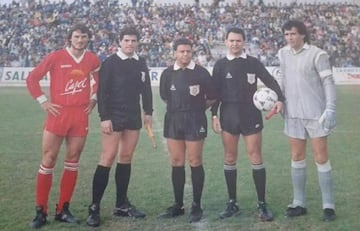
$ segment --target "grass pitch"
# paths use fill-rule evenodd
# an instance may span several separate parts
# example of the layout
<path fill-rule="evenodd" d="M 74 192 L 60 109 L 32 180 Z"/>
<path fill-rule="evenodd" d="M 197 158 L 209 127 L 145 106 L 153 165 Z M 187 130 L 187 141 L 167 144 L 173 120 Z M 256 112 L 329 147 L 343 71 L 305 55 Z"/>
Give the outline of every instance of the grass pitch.
<path fill-rule="evenodd" d="M 179 218 L 167 220 L 157 219 L 157 215 L 173 203 L 173 199 L 169 158 L 165 143 L 162 137 L 162 126 L 164 111 L 164 105 L 158 94 L 158 88 L 153 87 L 154 101 L 154 133 L 159 148 L 153 149 L 144 129 L 141 135 L 132 166 L 132 173 L 128 196 L 134 205 L 147 213 L 147 218 L 140 220 L 134 220 L 130 218 L 118 218 L 111 216 L 115 201 L 114 173 L 113 169 L 101 206 L 102 225 L 95 229 L 86 227 L 87 207 L 91 201 L 92 178 L 97 164 L 101 147 L 99 121 L 96 109 L 91 116 L 91 126 L 86 146 L 81 158 L 79 177 L 71 205 L 71 211 L 83 221 L 80 225 L 62 224 L 54 221 L 55 207 L 57 200 L 64 155 L 60 153 L 54 174 L 53 185 L 49 202 L 49 223 L 40 230 L 109 230 L 174 231 L 191 230 L 212 231 L 219 230 L 223 231 L 244 230 L 248 231 L 273 230 L 289 231 L 306 230 L 318 231 L 328 230 L 345 231 L 360 230 L 360 222 L 358 218 L 360 205 L 360 174 L 359 170 L 360 158 L 360 131 L 360 109 L 359 105 L 360 93 L 360 86 L 338 86 L 337 128 L 329 139 L 330 158 L 333 168 L 337 218 L 333 223 L 322 223 L 321 201 L 315 165 L 311 153 L 310 147 L 308 147 L 308 169 L 307 192 L 308 214 L 302 217 L 291 219 L 284 218 L 283 213 L 291 199 L 292 189 L 290 175 L 290 158 L 287 140 L 283 134 L 283 120 L 278 116 L 266 122 L 263 134 L 263 152 L 267 173 L 267 201 L 275 216 L 275 221 L 266 223 L 258 221 L 256 214 L 256 199 L 250 165 L 244 150 L 243 141 L 239 142 L 238 181 L 238 200 L 241 211 L 240 217 L 218 220 L 218 213 L 223 210 L 227 201 L 227 194 L 223 172 L 222 145 L 220 136 L 214 134 L 210 128 L 203 155 L 205 172 L 205 183 L 202 202 L 204 217 L 201 222 L 194 224 L 187 223 L 192 199 L 192 190 L 189 167 L 186 168 L 187 176 L 185 190 L 186 215 Z M 25 88 L 0 88 L 0 203 L 0 230 L 13 231 L 28 230 L 28 224 L 34 216 L 35 186 L 35 178 L 40 161 L 42 126 L 45 115 L 37 103 L 32 100 Z"/>

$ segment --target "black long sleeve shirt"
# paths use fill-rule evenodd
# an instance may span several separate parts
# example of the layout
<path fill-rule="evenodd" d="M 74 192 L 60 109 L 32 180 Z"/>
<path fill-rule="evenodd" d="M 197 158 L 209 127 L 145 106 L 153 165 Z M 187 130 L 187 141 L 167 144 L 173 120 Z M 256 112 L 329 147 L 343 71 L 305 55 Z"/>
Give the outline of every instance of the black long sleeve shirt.
<path fill-rule="evenodd" d="M 273 90 L 277 93 L 279 101 L 284 101 L 285 99 L 282 93 L 279 85 L 272 75 L 267 70 L 263 64 L 257 59 L 251 56 L 246 56 L 246 58 L 237 58 L 230 60 L 225 57 L 216 62 L 213 69 L 213 76 L 217 89 L 218 101 L 212 106 L 211 110 L 213 115 L 217 114 L 219 104 L 222 102 L 227 103 L 240 103 L 253 104 L 253 96 L 257 89 L 258 79 L 260 79 L 265 85 Z"/>
<path fill-rule="evenodd" d="M 102 65 L 99 74 L 100 75 L 98 93 L 98 110 L 101 121 L 109 120 L 114 111 L 122 111 L 130 114 L 141 113 L 140 100 L 140 94 L 141 96 L 142 105 L 146 115 L 152 115 L 153 108 L 151 84 L 150 80 L 149 71 L 144 58 L 141 57 L 137 60 L 133 58 L 122 60 L 116 53 L 106 59 Z"/>

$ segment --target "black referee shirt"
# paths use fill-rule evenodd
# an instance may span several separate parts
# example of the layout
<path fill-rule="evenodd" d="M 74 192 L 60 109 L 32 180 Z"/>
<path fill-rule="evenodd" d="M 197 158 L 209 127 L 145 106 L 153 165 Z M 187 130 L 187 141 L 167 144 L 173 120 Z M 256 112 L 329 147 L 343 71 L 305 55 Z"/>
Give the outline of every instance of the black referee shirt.
<path fill-rule="evenodd" d="M 282 93 L 279 85 L 272 75 L 267 70 L 263 64 L 257 59 L 251 56 L 247 56 L 245 57 L 241 57 L 230 60 L 226 57 L 219 60 L 215 63 L 213 70 L 213 77 L 215 82 L 218 98 L 219 101 L 225 103 L 240 103 L 253 104 L 253 96 L 257 88 L 258 78 L 268 87 L 275 91 L 277 93 L 279 101 L 284 101 L 284 97 Z M 211 109 L 213 115 L 217 114 L 219 102 L 217 102 Z"/>
<path fill-rule="evenodd" d="M 147 115 L 152 115 L 153 108 L 152 99 L 152 93 L 149 72 L 144 58 L 140 57 L 138 60 L 131 58 L 122 60 L 117 54 L 113 54 L 104 61 L 101 67 L 99 74 L 98 103 L 98 109 L 101 120 L 102 121 L 111 119 L 111 111 L 119 111 L 131 114 L 141 113 L 140 104 L 140 96 L 141 94 L 143 109 Z"/>
<path fill-rule="evenodd" d="M 198 111 L 202 112 L 206 110 L 206 100 L 215 99 L 215 90 L 212 78 L 207 70 L 201 66 L 196 64 L 194 69 L 185 68 L 183 69 L 174 70 L 174 66 L 170 66 L 162 72 L 160 80 L 160 95 L 162 99 L 167 103 L 167 112 L 192 111 Z"/>

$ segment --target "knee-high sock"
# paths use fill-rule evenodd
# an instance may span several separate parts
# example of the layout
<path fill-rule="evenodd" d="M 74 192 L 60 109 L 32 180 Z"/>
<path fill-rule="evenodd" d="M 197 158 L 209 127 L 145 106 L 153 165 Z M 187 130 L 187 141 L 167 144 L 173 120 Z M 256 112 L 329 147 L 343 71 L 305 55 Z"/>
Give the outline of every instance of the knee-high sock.
<path fill-rule="evenodd" d="M 333 189 L 332 170 L 331 166 L 330 161 L 328 161 L 324 164 L 320 164 L 316 163 L 317 166 L 319 183 L 322 195 L 322 203 L 323 209 L 328 208 L 335 209 L 334 197 L 333 193 Z"/>
<path fill-rule="evenodd" d="M 265 203 L 266 182 L 266 172 L 265 167 L 263 164 L 259 164 L 257 165 L 252 165 L 252 170 L 253 178 L 257 194 L 258 200 L 259 202 L 263 202 Z"/>
<path fill-rule="evenodd" d="M 127 196 L 128 187 L 130 179 L 131 169 L 131 164 L 124 164 L 118 163 L 116 167 L 115 179 L 116 185 L 116 207 L 121 207 L 119 206 L 123 205 L 126 200 Z"/>
<path fill-rule="evenodd" d="M 47 213 L 47 212 L 48 206 L 47 208 L 49 194 L 51 189 L 53 176 L 53 167 L 47 167 L 43 165 L 40 165 L 37 175 L 36 192 L 36 206 L 42 206 L 45 213 Z"/>
<path fill-rule="evenodd" d="M 293 188 L 293 201 L 292 205 L 296 207 L 297 206 L 306 207 L 305 193 L 306 173 L 306 159 L 299 161 L 292 161 L 291 166 L 291 172 Z"/>
<path fill-rule="evenodd" d="M 72 197 L 73 193 L 76 183 L 77 180 L 79 163 L 78 162 L 64 161 L 64 168 L 62 177 L 60 185 L 60 192 L 57 209 L 57 213 L 61 212 L 62 209 L 65 202 L 70 202 L 70 201 Z"/>
<path fill-rule="evenodd" d="M 92 204 L 95 204 L 100 205 L 101 200 L 103 196 L 105 190 L 107 186 L 109 178 L 110 167 L 106 167 L 98 165 L 95 171 L 93 179 L 92 194 Z"/>
<path fill-rule="evenodd" d="M 185 170 L 184 166 L 173 166 L 172 169 L 172 178 L 173 190 L 175 201 L 179 206 L 183 206 L 184 189 L 185 181 Z"/>
<path fill-rule="evenodd" d="M 203 165 L 201 165 L 196 167 L 191 167 L 191 174 L 193 190 L 193 200 L 196 204 L 200 206 L 201 204 L 201 199 L 204 183 L 204 177 L 205 179 Z"/>
<path fill-rule="evenodd" d="M 228 195 L 230 200 L 235 200 L 236 202 L 236 196 L 237 178 L 237 169 L 236 165 L 230 165 L 224 164 L 224 173 L 227 186 Z"/>

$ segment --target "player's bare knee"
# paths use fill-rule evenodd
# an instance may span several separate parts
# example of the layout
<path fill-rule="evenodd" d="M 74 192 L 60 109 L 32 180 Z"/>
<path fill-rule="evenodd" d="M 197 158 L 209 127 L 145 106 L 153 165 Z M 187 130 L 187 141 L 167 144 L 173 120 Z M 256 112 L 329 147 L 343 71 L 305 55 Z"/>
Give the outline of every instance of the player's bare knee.
<path fill-rule="evenodd" d="M 249 159 L 251 163 L 257 165 L 262 163 L 263 161 L 263 159 L 261 153 L 254 153 L 256 152 L 248 154 Z"/>
<path fill-rule="evenodd" d="M 236 164 L 237 160 L 237 155 L 236 155 L 232 153 L 225 153 L 224 158 L 224 163 L 228 165 L 232 165 Z"/>
<path fill-rule="evenodd" d="M 188 160 L 190 161 L 188 161 L 190 166 L 192 167 L 196 167 L 202 165 L 202 159 L 201 157 L 199 158 L 193 158 Z"/>

